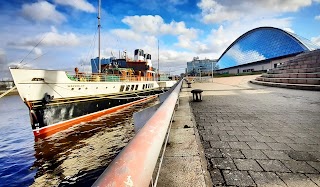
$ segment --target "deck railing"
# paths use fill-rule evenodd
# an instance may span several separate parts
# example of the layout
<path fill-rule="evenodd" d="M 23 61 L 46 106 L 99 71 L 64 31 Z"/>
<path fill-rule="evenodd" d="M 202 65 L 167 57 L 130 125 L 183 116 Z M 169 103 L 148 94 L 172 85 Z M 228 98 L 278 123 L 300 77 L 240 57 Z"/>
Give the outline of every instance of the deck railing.
<path fill-rule="evenodd" d="M 128 186 L 146 187 L 151 184 L 156 185 L 153 181 L 152 177 L 162 146 L 164 142 L 168 138 L 167 134 L 174 112 L 175 107 L 181 87 L 182 81 L 180 81 L 176 87 L 168 97 L 150 119 L 146 123 L 137 134 L 129 143 L 118 155 L 93 185 L 102 187 L 105 186 L 130 187 Z"/>
<path fill-rule="evenodd" d="M 86 82 L 120 82 L 139 81 L 155 81 L 156 79 L 155 77 L 139 76 L 134 75 L 126 76 L 122 75 L 118 75 L 98 73 L 90 74 L 92 73 L 83 73 L 73 74 L 67 73 L 67 77 L 71 80 L 73 81 Z"/>

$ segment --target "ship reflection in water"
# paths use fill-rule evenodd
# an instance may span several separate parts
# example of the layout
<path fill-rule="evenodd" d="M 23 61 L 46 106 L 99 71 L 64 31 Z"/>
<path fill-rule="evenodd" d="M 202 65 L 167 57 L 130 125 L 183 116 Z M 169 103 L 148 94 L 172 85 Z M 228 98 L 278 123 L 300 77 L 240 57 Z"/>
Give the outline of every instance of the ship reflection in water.
<path fill-rule="evenodd" d="M 34 141 L 34 156 L 31 155 L 22 162 L 29 162 L 28 168 L 25 163 L 23 168 L 18 172 L 10 174 L 17 178 L 11 186 L 23 186 L 27 185 L 36 186 L 91 186 L 108 165 L 127 143 L 131 140 L 134 135 L 133 118 L 132 120 L 133 113 L 155 104 L 159 101 L 155 100 L 134 106 L 113 114 L 104 116 L 96 120 L 69 128 L 69 129 L 58 133 L 50 137 Z M 6 172 L 2 172 L 0 177 L 0 181 L 6 182 L 9 187 L 9 179 L 3 180 L 1 179 Z M 20 174 L 20 178 L 24 178 L 19 184 L 19 176 L 15 176 Z M 32 142 L 27 140 L 25 144 L 29 144 Z M 16 129 L 16 133 L 19 133 L 19 129 Z M 31 132 L 29 125 L 28 133 Z M 32 165 L 30 160 L 35 161 Z M 29 170 L 23 172 L 21 170 Z M 26 125 L 29 122 L 25 121 Z"/>

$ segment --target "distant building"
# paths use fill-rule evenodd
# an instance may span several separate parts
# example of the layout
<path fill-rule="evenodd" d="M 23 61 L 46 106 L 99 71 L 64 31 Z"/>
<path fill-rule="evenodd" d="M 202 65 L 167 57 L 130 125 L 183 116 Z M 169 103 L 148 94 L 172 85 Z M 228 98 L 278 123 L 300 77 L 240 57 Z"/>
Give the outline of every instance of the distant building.
<path fill-rule="evenodd" d="M 192 61 L 188 62 L 187 61 L 187 66 L 186 73 L 191 76 L 207 76 L 212 74 L 212 70 L 215 70 L 219 68 L 216 66 L 217 60 L 213 60 L 207 59 L 200 60 L 199 57 L 194 57 Z"/>
<path fill-rule="evenodd" d="M 255 29 L 254 29 L 247 32 L 242 35 L 231 44 L 224 52 L 218 60 L 217 64 L 220 68 L 215 72 L 222 73 L 226 73 L 235 74 L 251 72 L 259 72 L 274 68 L 278 65 L 293 58 L 298 54 L 307 52 L 315 50 L 320 48 L 319 46 L 304 38 L 297 35 L 293 33 L 288 32 L 284 30 L 272 27 L 260 27 Z"/>
<path fill-rule="evenodd" d="M 108 67 L 109 65 L 118 66 L 120 68 L 125 68 L 126 66 L 126 60 L 124 59 L 116 59 L 115 57 L 112 57 L 108 58 L 101 58 L 101 62 L 102 72 L 104 72 L 104 69 Z M 98 73 L 99 71 L 99 57 L 94 58 L 96 59 L 91 59 L 92 74 L 93 73 Z"/>

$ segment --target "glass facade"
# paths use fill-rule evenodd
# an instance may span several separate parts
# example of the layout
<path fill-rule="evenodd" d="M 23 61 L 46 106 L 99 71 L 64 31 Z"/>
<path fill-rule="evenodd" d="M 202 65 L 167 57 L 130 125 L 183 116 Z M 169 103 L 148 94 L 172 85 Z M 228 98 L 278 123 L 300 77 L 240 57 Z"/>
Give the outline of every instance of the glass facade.
<path fill-rule="evenodd" d="M 216 62 L 217 64 L 217 60 L 215 60 L 205 59 L 201 60 L 197 57 L 195 57 L 192 62 L 187 62 L 187 73 L 192 76 L 199 76 L 201 71 L 202 76 L 203 75 L 211 75 L 212 71 L 212 67 L 213 65 L 213 70 L 215 70 L 217 69 Z"/>
<path fill-rule="evenodd" d="M 280 29 L 269 27 L 262 27 L 260 28 L 254 29 L 244 34 L 237 39 L 234 43 L 230 45 L 227 49 L 221 56 L 218 61 L 218 65 L 220 69 L 222 69 L 253 62 L 284 56 L 301 52 L 305 51 L 314 50 L 320 47 L 305 39 L 300 37 L 298 38 L 296 34 L 289 33 Z"/>

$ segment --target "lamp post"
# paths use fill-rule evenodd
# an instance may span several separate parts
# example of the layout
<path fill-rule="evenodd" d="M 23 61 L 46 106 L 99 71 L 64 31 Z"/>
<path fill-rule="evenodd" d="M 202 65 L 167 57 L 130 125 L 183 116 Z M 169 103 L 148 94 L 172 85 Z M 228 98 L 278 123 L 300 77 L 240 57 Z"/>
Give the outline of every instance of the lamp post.
<path fill-rule="evenodd" d="M 203 66 L 201 64 L 199 67 L 200 80 L 201 82 L 202 80 L 201 71 L 203 68 Z"/>
<path fill-rule="evenodd" d="M 211 65 L 212 63 L 212 83 L 213 81 L 213 59 Z"/>

